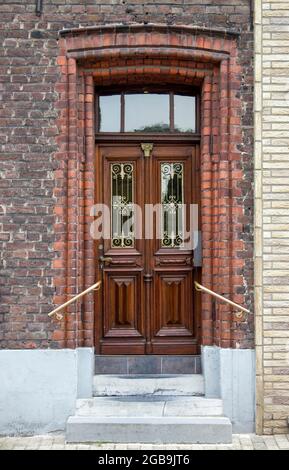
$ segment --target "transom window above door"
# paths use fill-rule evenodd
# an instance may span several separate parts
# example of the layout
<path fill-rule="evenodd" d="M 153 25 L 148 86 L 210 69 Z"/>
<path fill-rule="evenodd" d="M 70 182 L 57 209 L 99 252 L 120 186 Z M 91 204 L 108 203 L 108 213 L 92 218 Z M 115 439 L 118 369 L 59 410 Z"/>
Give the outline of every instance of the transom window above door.
<path fill-rule="evenodd" d="M 179 133 L 195 134 L 197 131 L 198 95 L 191 93 L 192 94 L 177 90 L 176 91 L 151 89 L 142 89 L 140 90 L 106 92 L 97 94 L 96 107 L 96 132 L 101 133 Z"/>

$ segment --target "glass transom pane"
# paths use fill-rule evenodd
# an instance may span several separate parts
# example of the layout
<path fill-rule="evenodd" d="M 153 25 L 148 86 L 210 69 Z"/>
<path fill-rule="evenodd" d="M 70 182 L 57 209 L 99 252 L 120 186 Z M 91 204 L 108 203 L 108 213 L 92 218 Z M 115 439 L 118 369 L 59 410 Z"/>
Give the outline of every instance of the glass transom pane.
<path fill-rule="evenodd" d="M 184 222 L 183 209 L 184 198 L 183 193 L 183 163 L 161 163 L 161 189 L 162 221 L 161 225 L 162 233 L 162 238 L 161 242 L 163 247 L 167 247 L 171 248 L 175 247 L 179 247 L 183 245 L 183 232 L 184 234 L 183 225 Z"/>
<path fill-rule="evenodd" d="M 115 163 L 111 165 L 111 219 L 111 239 L 112 247 L 117 248 L 130 248 L 134 246 L 134 235 L 133 231 L 134 217 L 134 196 L 133 192 L 134 184 L 134 167 L 132 163 Z"/>
<path fill-rule="evenodd" d="M 99 132 L 121 132 L 121 100 L 120 95 L 108 95 L 106 96 L 99 96 Z"/>
<path fill-rule="evenodd" d="M 127 132 L 132 133 L 136 132 L 143 133 L 194 133 L 197 131 L 196 120 L 196 96 L 187 95 L 171 91 L 163 92 L 145 91 L 147 92 L 123 92 L 116 94 L 106 95 L 99 95 L 98 124 L 98 132 Z"/>
<path fill-rule="evenodd" d="M 167 132 L 170 128 L 170 116 L 169 109 L 170 103 L 168 94 L 148 94 L 145 93 L 141 94 L 125 94 L 125 132 Z"/>
<path fill-rule="evenodd" d="M 174 126 L 175 132 L 187 132 L 192 133 L 196 132 L 196 100 L 194 96 L 188 96 L 174 94 Z"/>

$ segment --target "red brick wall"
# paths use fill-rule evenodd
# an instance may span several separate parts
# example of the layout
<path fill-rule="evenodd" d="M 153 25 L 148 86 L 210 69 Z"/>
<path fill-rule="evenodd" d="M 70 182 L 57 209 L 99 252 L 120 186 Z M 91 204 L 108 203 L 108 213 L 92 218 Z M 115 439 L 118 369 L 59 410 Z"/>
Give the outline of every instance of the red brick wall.
<path fill-rule="evenodd" d="M 203 81 L 203 209 L 204 253 L 207 258 L 204 268 L 204 282 L 222 293 L 228 293 L 237 301 L 251 305 L 252 277 L 252 81 L 252 33 L 250 29 L 249 1 L 201 1 L 148 2 L 144 5 L 136 2 L 80 1 L 75 4 L 44 0 L 44 14 L 40 17 L 35 16 L 35 1 L 10 2 L 0 6 L 4 49 L 0 59 L 3 106 L 0 136 L 1 151 L 0 210 L 1 223 L 0 320 L 0 348 L 57 347 L 83 345 L 91 345 L 93 341 L 93 297 L 86 297 L 83 317 L 79 308 L 73 307 L 61 326 L 50 321 L 46 314 L 54 305 L 63 301 L 71 294 L 94 281 L 92 243 L 87 233 L 89 204 L 93 201 L 93 142 L 92 133 L 93 111 L 92 107 L 93 77 L 85 72 L 85 65 L 71 57 L 67 60 L 67 38 L 62 39 L 62 45 L 58 41 L 58 31 L 65 27 L 74 27 L 123 21 L 127 23 L 149 21 L 168 24 L 203 25 L 207 27 L 240 30 L 240 36 L 229 37 L 226 41 L 230 55 L 231 65 L 230 74 L 225 61 L 216 63 L 214 57 L 207 58 L 214 71 L 209 77 L 199 76 Z M 221 307 L 214 322 L 210 300 L 204 299 L 204 344 L 245 347 L 252 347 L 252 320 L 238 325 L 232 321 L 231 312 Z M 230 138 L 223 137 L 213 156 L 208 153 L 209 132 L 221 115 L 217 128 L 225 135 L 230 128 Z M 210 33 L 206 35 L 208 42 L 198 46 L 221 52 L 224 47 L 224 34 L 215 34 L 215 41 L 210 40 Z M 99 63 L 93 80 L 103 78 L 103 64 Z M 230 83 L 230 114 L 225 114 L 228 107 L 228 79 Z M 174 76 L 179 77 L 175 67 Z"/>

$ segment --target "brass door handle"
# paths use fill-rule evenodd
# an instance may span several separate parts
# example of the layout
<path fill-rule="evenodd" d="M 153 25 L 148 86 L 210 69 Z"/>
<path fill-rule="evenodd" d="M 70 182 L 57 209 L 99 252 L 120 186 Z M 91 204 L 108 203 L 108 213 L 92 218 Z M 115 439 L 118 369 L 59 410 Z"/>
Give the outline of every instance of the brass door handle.
<path fill-rule="evenodd" d="M 100 256 L 99 260 L 101 261 L 99 262 L 106 264 L 104 263 L 109 263 L 113 260 L 112 259 L 111 257 Z"/>

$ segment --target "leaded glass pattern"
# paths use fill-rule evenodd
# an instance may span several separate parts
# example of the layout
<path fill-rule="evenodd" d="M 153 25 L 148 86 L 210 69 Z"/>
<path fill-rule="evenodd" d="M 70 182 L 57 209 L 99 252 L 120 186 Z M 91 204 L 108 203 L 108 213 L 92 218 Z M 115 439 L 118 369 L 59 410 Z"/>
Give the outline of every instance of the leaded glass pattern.
<path fill-rule="evenodd" d="M 117 248 L 130 248 L 134 246 L 134 235 L 133 231 L 134 217 L 134 189 L 134 166 L 130 163 L 115 163 L 111 165 L 111 185 L 112 191 L 111 196 L 112 216 L 111 231 L 112 247 Z"/>
<path fill-rule="evenodd" d="M 183 245 L 183 232 L 184 234 L 183 225 L 183 204 L 184 200 L 183 191 L 183 163 L 161 163 L 161 184 L 162 224 L 162 238 L 161 242 L 163 247 L 167 247 L 171 248 L 175 247 L 179 247 Z"/>

